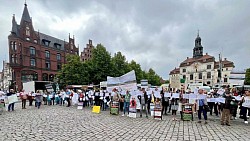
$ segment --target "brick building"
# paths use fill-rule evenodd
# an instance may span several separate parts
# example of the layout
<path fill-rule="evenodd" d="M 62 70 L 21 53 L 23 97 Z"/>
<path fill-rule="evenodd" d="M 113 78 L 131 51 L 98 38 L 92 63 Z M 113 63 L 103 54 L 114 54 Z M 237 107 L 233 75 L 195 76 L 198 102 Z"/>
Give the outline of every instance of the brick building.
<path fill-rule="evenodd" d="M 15 82 L 17 91 L 22 89 L 22 82 L 33 81 L 31 80 L 46 81 L 52 81 L 57 73 L 61 68 L 62 64 L 66 63 L 65 58 L 67 54 L 74 54 L 79 55 L 79 49 L 75 45 L 75 40 L 69 36 L 68 42 L 45 34 L 35 30 L 33 26 L 31 18 L 28 11 L 27 4 L 25 4 L 20 24 L 16 24 L 15 15 L 13 15 L 12 24 L 12 28 L 11 33 L 8 37 L 9 47 L 9 58 L 10 66 L 13 70 L 13 81 Z"/>
<path fill-rule="evenodd" d="M 81 56 L 80 57 L 82 61 L 86 61 L 91 59 L 92 57 L 92 51 L 94 47 L 92 43 L 92 39 L 91 41 L 90 39 L 88 44 L 86 44 L 86 49 L 85 47 L 82 53 L 81 51 Z"/>

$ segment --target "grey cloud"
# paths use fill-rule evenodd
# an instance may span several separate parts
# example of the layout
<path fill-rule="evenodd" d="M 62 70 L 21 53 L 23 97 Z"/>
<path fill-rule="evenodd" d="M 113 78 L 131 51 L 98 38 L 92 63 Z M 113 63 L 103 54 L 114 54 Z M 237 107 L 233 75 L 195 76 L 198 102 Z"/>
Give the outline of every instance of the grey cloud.
<path fill-rule="evenodd" d="M 101 1 L 75 0 L 71 1 L 53 0 L 46 0 L 42 1 L 28 1 L 28 7 L 30 14 L 33 18 L 34 28 L 42 32 L 59 38 L 68 40 L 68 33 L 74 34 L 76 39 L 76 43 L 80 45 L 80 51 L 84 48 L 89 39 L 92 39 L 95 44 L 101 43 L 113 54 L 120 50 L 130 62 L 133 59 L 140 63 L 143 69 L 153 68 L 160 75 L 164 78 L 168 78 L 169 71 L 177 67 L 179 63 L 183 61 L 188 57 L 192 57 L 192 50 L 194 46 L 194 41 L 197 35 L 197 30 L 200 29 L 200 34 L 205 52 L 218 58 L 218 54 L 223 51 L 223 57 L 235 62 L 236 69 L 244 69 L 250 66 L 250 49 L 249 45 L 250 31 L 250 15 L 248 10 L 250 6 L 250 2 L 246 0 L 239 1 L 231 0 L 216 0 L 212 1 L 206 0 L 195 0 L 191 1 L 181 0 L 177 1 L 173 0 L 166 1 L 162 0 L 157 1 L 149 0 L 143 2 L 138 0 L 132 1 Z M 5 1 L 1 0 L 2 5 L 0 6 L 2 15 L 0 15 L 1 24 L 0 29 L 1 33 L 0 46 L 7 47 L 7 37 L 11 28 L 11 17 L 14 12 L 19 23 L 23 9 L 23 5 L 22 1 L 15 0 L 11 1 Z M 51 25 L 58 22 L 63 22 L 66 18 L 73 19 L 83 13 L 90 16 L 87 22 L 81 23 L 80 27 L 76 30 L 70 29 L 53 29 Z M 0 59 L 3 59 L 4 54 L 8 54 L 7 51 L 0 53 Z M 15 3 L 16 7 L 9 7 Z"/>

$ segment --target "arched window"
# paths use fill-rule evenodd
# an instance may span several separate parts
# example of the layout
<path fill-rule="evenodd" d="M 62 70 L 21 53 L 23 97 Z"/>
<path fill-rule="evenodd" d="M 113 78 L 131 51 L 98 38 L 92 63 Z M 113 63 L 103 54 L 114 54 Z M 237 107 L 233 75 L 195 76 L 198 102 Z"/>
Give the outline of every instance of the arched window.
<path fill-rule="evenodd" d="M 43 81 L 48 81 L 48 74 L 47 73 L 43 73 L 42 76 Z"/>
<path fill-rule="evenodd" d="M 30 29 L 28 25 L 26 27 L 26 35 L 29 36 L 30 36 Z"/>

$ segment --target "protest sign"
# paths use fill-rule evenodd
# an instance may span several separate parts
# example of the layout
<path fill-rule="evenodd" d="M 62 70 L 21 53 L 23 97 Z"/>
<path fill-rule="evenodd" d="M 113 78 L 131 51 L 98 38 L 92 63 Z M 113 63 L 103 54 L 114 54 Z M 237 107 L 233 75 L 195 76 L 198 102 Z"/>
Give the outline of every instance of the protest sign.
<path fill-rule="evenodd" d="M 221 97 L 217 98 L 216 97 L 216 102 L 225 103 L 225 98 Z"/>
<path fill-rule="evenodd" d="M 148 92 L 147 90 L 147 95 L 151 95 L 152 93 L 153 92 L 149 90 Z"/>
<path fill-rule="evenodd" d="M 93 106 L 92 112 L 95 113 L 100 113 L 100 106 Z"/>
<path fill-rule="evenodd" d="M 172 98 L 180 98 L 180 94 L 178 93 L 173 93 Z"/>
<path fill-rule="evenodd" d="M 241 101 L 242 99 L 243 98 L 239 95 L 240 96 L 234 96 L 234 97 L 237 101 Z"/>
<path fill-rule="evenodd" d="M 119 77 L 109 77 L 108 75 L 107 80 L 107 88 L 109 91 L 114 89 L 115 88 L 120 88 L 124 90 L 135 90 L 137 89 L 135 71 L 133 71 L 135 70 L 131 71 Z"/>
<path fill-rule="evenodd" d="M 18 100 L 17 95 L 10 95 L 12 96 L 8 96 L 8 102 L 9 104 L 13 103 L 18 102 Z"/>
<path fill-rule="evenodd" d="M 192 98 L 190 99 L 189 97 L 189 102 L 190 104 L 194 104 L 196 101 L 196 99 Z"/>
<path fill-rule="evenodd" d="M 216 102 L 216 98 L 207 98 L 207 102 L 214 102 L 212 103 Z"/>
<path fill-rule="evenodd" d="M 158 91 L 154 91 L 154 96 L 157 98 L 161 98 L 160 92 Z"/>
<path fill-rule="evenodd" d="M 203 94 L 198 94 L 197 99 L 204 99 L 208 96 L 207 95 Z"/>
<path fill-rule="evenodd" d="M 189 99 L 197 99 L 197 94 L 192 93 L 190 94 L 189 95 Z"/>
<path fill-rule="evenodd" d="M 189 94 L 183 94 L 183 98 L 185 99 L 189 99 Z"/>
<path fill-rule="evenodd" d="M 166 93 L 165 91 L 164 96 L 165 97 L 171 97 L 171 93 Z"/>

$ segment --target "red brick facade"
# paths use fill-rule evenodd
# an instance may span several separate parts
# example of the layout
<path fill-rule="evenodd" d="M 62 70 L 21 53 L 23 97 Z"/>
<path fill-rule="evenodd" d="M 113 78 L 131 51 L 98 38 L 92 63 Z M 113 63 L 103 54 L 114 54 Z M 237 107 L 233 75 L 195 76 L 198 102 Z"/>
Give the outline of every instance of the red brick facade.
<path fill-rule="evenodd" d="M 9 45 L 9 59 L 10 65 L 13 70 L 13 80 L 16 84 L 16 89 L 21 91 L 22 87 L 22 82 L 33 81 L 31 80 L 46 81 L 52 81 L 57 73 L 61 68 L 62 64 L 66 63 L 65 58 L 67 54 L 74 54 L 79 55 L 79 49 L 75 45 L 75 40 L 69 36 L 68 42 L 64 41 L 48 35 L 39 32 L 34 30 L 32 22 L 28 11 L 26 3 L 25 5 L 21 21 L 19 25 L 16 23 L 15 16 L 13 16 L 12 23 L 12 28 L 11 33 L 8 37 Z"/>
<path fill-rule="evenodd" d="M 86 49 L 85 47 L 82 53 L 81 51 L 81 56 L 80 57 L 82 61 L 86 61 L 91 59 L 92 57 L 92 51 L 94 47 L 92 43 L 92 40 L 89 40 L 89 42 L 86 46 Z"/>

